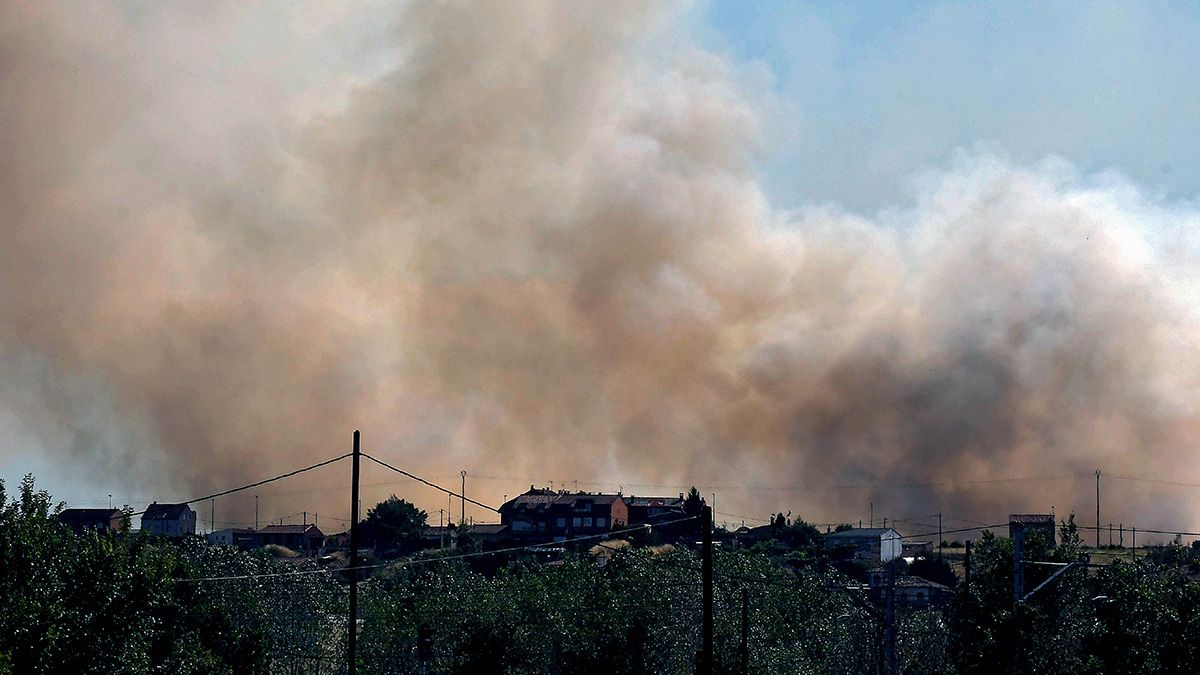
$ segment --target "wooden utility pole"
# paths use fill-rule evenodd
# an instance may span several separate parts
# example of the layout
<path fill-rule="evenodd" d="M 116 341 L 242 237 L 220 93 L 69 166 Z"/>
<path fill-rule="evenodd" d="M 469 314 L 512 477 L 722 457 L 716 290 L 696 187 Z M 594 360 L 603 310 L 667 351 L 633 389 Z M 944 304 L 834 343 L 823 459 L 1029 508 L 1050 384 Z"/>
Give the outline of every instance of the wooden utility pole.
<path fill-rule="evenodd" d="M 353 436 L 352 471 L 352 482 L 349 566 L 351 577 L 349 593 L 349 617 L 347 651 L 349 675 L 356 675 L 356 648 L 357 614 L 358 548 L 359 490 L 360 434 L 359 430 L 355 430 Z"/>
<path fill-rule="evenodd" d="M 964 586 L 969 594 L 970 589 L 971 575 L 972 542 L 967 540 L 965 543 L 964 570 Z"/>
<path fill-rule="evenodd" d="M 702 505 L 700 523 L 702 531 L 702 652 L 698 671 L 699 675 L 713 675 L 714 639 L 713 580 L 712 510 L 708 505 Z"/>

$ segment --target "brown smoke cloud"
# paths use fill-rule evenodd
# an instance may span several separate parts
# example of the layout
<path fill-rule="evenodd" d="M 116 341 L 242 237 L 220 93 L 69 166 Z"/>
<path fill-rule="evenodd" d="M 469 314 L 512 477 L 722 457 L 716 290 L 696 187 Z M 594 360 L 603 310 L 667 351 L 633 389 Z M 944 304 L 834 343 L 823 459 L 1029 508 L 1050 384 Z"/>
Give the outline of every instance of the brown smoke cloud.
<path fill-rule="evenodd" d="M 752 76 L 673 33 L 674 13 L 636 3 L 419 3 L 402 10 L 330 5 L 98 5 L 38 3 L 0 7 L 0 351 L 6 383 L 0 404 L 21 418 L 56 461 L 94 465 L 92 480 L 138 494 L 191 495 L 284 471 L 348 450 L 351 429 L 363 429 L 367 452 L 450 484 L 465 465 L 472 495 L 493 503 L 539 479 L 627 482 L 626 492 L 675 492 L 674 483 L 719 486 L 719 509 L 754 514 L 790 509 L 817 520 L 864 517 L 868 500 L 893 517 L 941 510 L 987 521 L 1019 509 L 1091 512 L 1089 479 L 988 483 L 969 481 L 1103 471 L 1164 477 L 1200 476 L 1192 450 L 1198 434 L 1196 207 L 1158 201 L 1117 178 L 1078 176 L 1061 161 L 1021 168 L 986 150 L 972 150 L 919 180 L 912 205 L 861 216 L 823 205 L 792 213 L 773 208 L 758 186 L 754 161 L 770 143 L 767 97 Z M 1184 525 L 1195 501 L 1184 491 L 1113 482 L 1112 507 L 1125 520 Z M 345 516 L 345 470 L 271 488 L 265 517 L 306 510 Z M 366 501 L 395 491 L 435 511 L 443 498 L 383 474 L 369 474 Z M 246 519 L 254 501 L 246 495 L 218 506 L 224 516 Z M 818 486 L 933 482 L 942 486 L 832 489 Z"/>

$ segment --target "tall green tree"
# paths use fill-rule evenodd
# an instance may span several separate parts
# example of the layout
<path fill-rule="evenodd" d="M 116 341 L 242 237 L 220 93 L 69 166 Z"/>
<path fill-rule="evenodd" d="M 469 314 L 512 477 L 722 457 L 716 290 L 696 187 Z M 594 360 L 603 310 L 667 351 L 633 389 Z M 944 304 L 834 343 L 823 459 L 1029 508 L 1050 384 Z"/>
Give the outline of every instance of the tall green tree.
<path fill-rule="evenodd" d="M 407 554 L 419 549 L 421 535 L 426 525 L 428 514 L 408 501 L 399 498 L 393 494 L 387 499 L 377 504 L 369 510 L 367 517 L 361 526 L 364 537 L 375 546 L 377 552 L 385 556 L 393 556 Z"/>

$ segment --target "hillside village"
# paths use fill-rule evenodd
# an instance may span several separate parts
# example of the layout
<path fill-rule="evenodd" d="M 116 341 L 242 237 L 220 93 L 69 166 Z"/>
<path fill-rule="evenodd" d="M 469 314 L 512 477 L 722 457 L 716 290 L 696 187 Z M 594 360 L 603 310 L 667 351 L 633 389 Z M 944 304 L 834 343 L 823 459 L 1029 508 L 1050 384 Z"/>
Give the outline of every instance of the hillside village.
<path fill-rule="evenodd" d="M 615 551 L 644 547 L 657 551 L 698 546 L 700 535 L 695 517 L 704 502 L 698 495 L 644 496 L 559 490 L 530 486 L 527 491 L 505 502 L 498 510 L 499 523 L 420 524 L 418 540 L 403 548 L 365 536 L 359 554 L 365 561 L 388 560 L 406 554 L 468 550 L 473 552 L 502 551 L 552 565 L 572 553 L 590 555 L 603 566 Z M 781 513 L 772 515 L 767 525 L 712 529 L 714 544 L 732 551 L 744 549 L 770 555 L 787 565 L 819 565 L 839 569 L 850 581 L 846 587 L 880 603 L 890 583 L 894 601 L 907 607 L 939 607 L 950 601 L 956 584 L 970 571 L 970 543 L 909 538 L 893 528 L 845 524 L 822 531 L 798 519 L 793 520 Z M 232 527 L 197 533 L 197 513 L 186 504 L 150 504 L 141 517 L 142 530 L 150 535 L 176 540 L 198 539 L 214 546 L 231 546 L 244 551 L 264 550 L 281 559 L 298 563 L 307 559 L 332 570 L 346 565 L 350 531 L 325 532 L 315 523 L 270 523 L 258 528 Z M 1059 526 L 1050 514 L 1012 514 L 1006 531 L 1011 540 L 1034 538 L 1042 548 L 1056 546 Z M 130 522 L 121 509 L 68 509 L 57 514 L 60 521 L 76 530 L 120 530 Z M 900 562 L 900 574 L 889 577 L 885 570 Z M 1116 557 L 1111 549 L 1096 557 L 1109 562 Z"/>

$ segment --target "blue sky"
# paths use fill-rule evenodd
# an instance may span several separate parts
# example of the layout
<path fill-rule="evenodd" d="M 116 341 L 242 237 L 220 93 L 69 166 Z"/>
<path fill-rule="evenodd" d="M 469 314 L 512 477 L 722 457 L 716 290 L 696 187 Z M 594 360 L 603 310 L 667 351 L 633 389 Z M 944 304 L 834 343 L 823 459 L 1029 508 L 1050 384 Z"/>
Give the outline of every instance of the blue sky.
<path fill-rule="evenodd" d="M 756 62 L 772 74 L 769 86 L 779 112 L 762 169 L 773 203 L 784 206 L 833 201 L 853 210 L 870 210 L 906 202 L 915 172 L 946 164 L 955 149 L 983 145 L 1020 163 L 1033 163 L 1049 155 L 1063 156 L 1087 174 L 1115 170 L 1169 200 L 1199 195 L 1200 117 L 1200 3 L 1018 3 L 896 2 L 778 3 L 717 0 L 705 6 L 698 31 L 702 43 L 738 62 Z"/>

